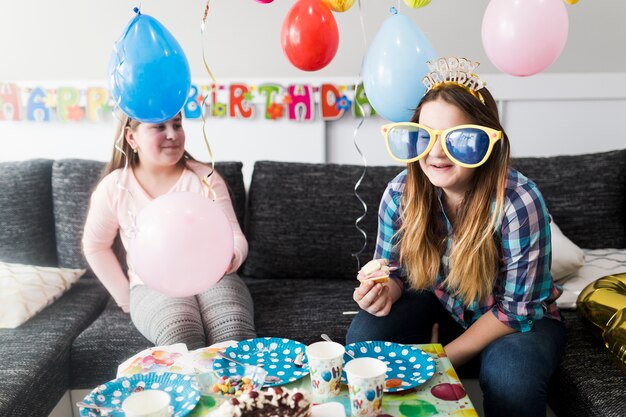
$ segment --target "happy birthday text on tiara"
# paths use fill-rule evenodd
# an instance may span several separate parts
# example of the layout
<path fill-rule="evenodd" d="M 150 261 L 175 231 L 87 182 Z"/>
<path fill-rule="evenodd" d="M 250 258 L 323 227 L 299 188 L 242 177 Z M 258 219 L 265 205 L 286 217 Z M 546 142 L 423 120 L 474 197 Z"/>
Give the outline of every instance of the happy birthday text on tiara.
<path fill-rule="evenodd" d="M 436 86 L 445 82 L 454 82 L 465 86 L 475 92 L 483 88 L 485 84 L 473 71 L 481 64 L 478 62 L 473 62 L 464 58 L 448 57 L 446 58 L 441 58 L 436 61 L 428 61 L 427 64 L 429 71 L 427 75 L 423 77 L 422 81 L 425 86 L 429 90 Z"/>

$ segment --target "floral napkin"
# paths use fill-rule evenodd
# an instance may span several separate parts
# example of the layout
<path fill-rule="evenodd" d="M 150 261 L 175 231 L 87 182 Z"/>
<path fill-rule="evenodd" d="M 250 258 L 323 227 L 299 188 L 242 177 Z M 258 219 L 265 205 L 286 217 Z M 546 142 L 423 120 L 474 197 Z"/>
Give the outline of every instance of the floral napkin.
<path fill-rule="evenodd" d="M 118 366 L 117 377 L 128 376 L 139 373 L 158 372 L 170 372 L 184 374 L 204 373 L 212 370 L 212 366 L 217 350 L 223 351 L 228 347 L 237 344 L 233 341 L 216 343 L 211 346 L 189 351 L 184 343 L 148 348 L 134 355 Z"/>

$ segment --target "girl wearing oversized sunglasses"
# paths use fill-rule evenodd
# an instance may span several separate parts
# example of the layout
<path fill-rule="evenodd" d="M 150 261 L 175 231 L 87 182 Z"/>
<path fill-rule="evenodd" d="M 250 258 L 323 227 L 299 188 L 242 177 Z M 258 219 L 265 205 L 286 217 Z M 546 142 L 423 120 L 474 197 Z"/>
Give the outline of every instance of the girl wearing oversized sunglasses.
<path fill-rule="evenodd" d="M 366 340 L 382 340 L 403 343 L 442 343 L 454 367 L 464 376 L 479 376 L 484 395 L 484 409 L 487 416 L 545 416 L 547 384 L 560 359 L 565 341 L 565 329 L 555 302 L 562 291 L 554 285 L 550 272 L 551 254 L 549 215 L 542 196 L 534 183 L 509 165 L 509 140 L 499 121 L 497 105 L 486 87 L 476 91 L 457 81 L 443 81 L 432 86 L 420 102 L 410 123 L 397 123 L 383 126 L 382 131 L 392 157 L 407 163 L 407 168 L 389 183 L 381 201 L 375 259 L 390 266 L 390 280 L 385 284 L 363 279 L 370 271 L 360 271 L 361 284 L 352 296 L 362 309 L 352 322 L 346 338 L 348 343 Z M 446 68 L 441 68 L 441 80 L 446 80 Z"/>

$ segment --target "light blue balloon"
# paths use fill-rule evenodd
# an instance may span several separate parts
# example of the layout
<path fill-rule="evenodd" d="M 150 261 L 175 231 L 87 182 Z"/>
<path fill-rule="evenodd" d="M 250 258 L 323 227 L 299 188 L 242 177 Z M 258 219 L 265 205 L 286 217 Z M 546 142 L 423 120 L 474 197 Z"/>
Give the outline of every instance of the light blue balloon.
<path fill-rule="evenodd" d="M 393 14 L 386 19 L 373 40 L 366 54 L 363 65 L 362 74 L 365 92 L 370 103 L 377 113 L 389 121 L 396 122 L 409 121 L 426 90 L 421 80 L 428 72 L 427 61 L 432 61 L 438 56 L 427 38 L 417 26 L 409 17 L 399 14 Z"/>
<path fill-rule="evenodd" d="M 169 31 L 158 21 L 151 16 L 139 13 L 132 19 L 115 45 L 108 67 L 111 95 L 115 101 L 124 112 L 132 118 L 146 123 L 160 123 L 170 119 L 180 112 L 186 102 L 191 84 L 190 68 L 185 55 L 180 45 Z"/>

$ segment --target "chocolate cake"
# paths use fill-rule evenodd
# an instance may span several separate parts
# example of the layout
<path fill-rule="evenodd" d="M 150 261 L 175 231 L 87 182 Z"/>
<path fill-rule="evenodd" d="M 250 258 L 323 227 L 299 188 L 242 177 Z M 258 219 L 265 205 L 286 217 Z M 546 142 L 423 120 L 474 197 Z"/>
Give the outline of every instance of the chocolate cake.
<path fill-rule="evenodd" d="M 308 417 L 312 414 L 310 413 L 311 403 L 301 391 L 297 389 L 292 390 L 276 387 L 265 390 L 245 392 L 239 396 L 226 401 L 214 412 L 209 415 L 212 417 Z"/>

